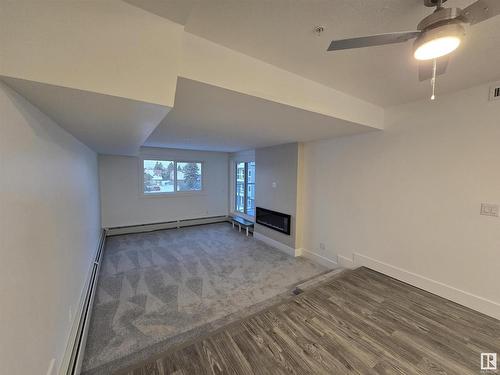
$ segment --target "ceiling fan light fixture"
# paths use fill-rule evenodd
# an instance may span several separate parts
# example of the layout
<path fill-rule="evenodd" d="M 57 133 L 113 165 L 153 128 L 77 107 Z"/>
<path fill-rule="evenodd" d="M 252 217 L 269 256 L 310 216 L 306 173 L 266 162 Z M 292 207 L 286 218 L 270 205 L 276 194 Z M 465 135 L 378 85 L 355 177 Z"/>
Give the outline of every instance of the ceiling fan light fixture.
<path fill-rule="evenodd" d="M 416 49 L 414 53 L 414 57 L 418 60 L 428 60 L 438 58 L 446 55 L 457 49 L 461 42 L 461 38 L 450 36 L 433 39 L 423 44 Z"/>
<path fill-rule="evenodd" d="M 446 55 L 452 52 L 458 48 L 465 34 L 465 30 L 462 25 L 455 23 L 442 26 L 426 31 L 415 41 L 414 48 L 414 57 L 418 60 L 429 60 L 438 58 Z"/>

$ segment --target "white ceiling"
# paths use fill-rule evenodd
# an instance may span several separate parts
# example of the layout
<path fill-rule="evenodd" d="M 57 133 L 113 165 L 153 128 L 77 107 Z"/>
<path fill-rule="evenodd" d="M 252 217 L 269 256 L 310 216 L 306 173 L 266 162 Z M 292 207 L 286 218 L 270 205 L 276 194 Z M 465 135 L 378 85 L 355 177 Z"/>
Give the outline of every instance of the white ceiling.
<path fill-rule="evenodd" d="M 420 19 L 431 13 L 432 9 L 423 6 L 423 0 L 277 0 L 270 1 L 196 0 L 182 1 L 126 0 L 130 3 L 167 18 L 185 24 L 185 30 L 287 70 L 379 105 L 389 106 L 424 98 L 429 95 L 429 82 L 418 82 L 417 65 L 412 56 L 412 41 L 403 44 L 334 52 L 325 52 L 332 39 L 398 31 L 414 30 Z M 446 74 L 438 78 L 438 93 L 448 92 L 486 82 L 500 79 L 500 16 L 472 27 L 463 46 L 455 52 Z M 445 6 L 465 7 L 474 0 L 449 0 Z M 314 25 L 323 25 L 326 31 L 319 37 L 312 32 Z"/>
<path fill-rule="evenodd" d="M 174 107 L 147 140 L 144 145 L 154 147 L 166 147 L 231 152 L 292 142 L 307 141 L 374 131 L 373 128 L 326 116 L 289 106 L 180 77 L 178 80 Z"/>
<path fill-rule="evenodd" d="M 169 111 L 169 107 L 86 91 L 56 86 L 38 82 L 7 77 L 0 77 L 0 79 L 31 102 L 79 140 L 97 152 L 107 154 L 135 155 L 146 139 Z"/>
<path fill-rule="evenodd" d="M 388 106 L 428 97 L 430 84 L 418 82 L 416 64 L 412 57 L 411 43 L 347 51 L 327 53 L 326 49 L 332 39 L 384 32 L 414 29 L 418 21 L 432 10 L 422 5 L 423 0 L 240 0 L 126 0 L 128 9 L 132 9 L 144 16 L 135 6 L 185 25 L 186 31 L 357 97 L 384 106 Z M 51 117 L 69 132 L 99 153 L 130 155 L 136 154 L 140 146 L 169 147 L 205 150 L 236 151 L 292 142 L 308 141 L 373 131 L 372 128 L 180 77 L 177 81 L 174 110 L 170 111 L 170 107 L 44 83 L 0 76 L 10 86 Z M 500 80 L 500 16 L 473 27 L 464 46 L 455 53 L 446 74 L 438 78 L 438 94 L 463 88 L 484 82 Z M 447 5 L 465 7 L 473 0 L 448 0 Z M 311 30 L 316 24 L 326 27 L 324 35 L 318 37 Z"/>
<path fill-rule="evenodd" d="M 192 9 L 199 0 L 126 0 L 122 0 L 125 2 L 138 7 L 165 18 L 167 18 L 177 23 L 184 25 L 187 21 Z"/>

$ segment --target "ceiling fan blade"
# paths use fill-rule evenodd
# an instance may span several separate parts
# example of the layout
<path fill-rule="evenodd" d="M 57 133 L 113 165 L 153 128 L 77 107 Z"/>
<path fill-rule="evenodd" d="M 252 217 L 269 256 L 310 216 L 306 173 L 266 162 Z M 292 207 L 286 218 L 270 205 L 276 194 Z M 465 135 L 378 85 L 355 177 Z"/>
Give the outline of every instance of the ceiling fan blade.
<path fill-rule="evenodd" d="M 463 14 L 469 23 L 472 25 L 483 21 L 498 15 L 500 14 L 500 0 L 479 0 L 467 7 L 463 10 Z"/>
<path fill-rule="evenodd" d="M 419 81 L 423 81 L 431 79 L 433 75 L 433 60 L 428 60 L 424 61 L 419 61 Z M 444 74 L 447 68 L 449 61 L 449 56 L 444 56 L 437 59 L 436 71 L 436 75 L 440 75 Z"/>
<path fill-rule="evenodd" d="M 328 51 L 342 50 L 347 49 L 359 48 L 382 45 L 398 43 L 405 42 L 418 36 L 422 32 L 418 31 L 409 31 L 405 32 L 401 32 L 382 34 L 375 35 L 363 37 L 359 37 L 340 40 L 336 40 L 332 41 L 328 49 Z"/>

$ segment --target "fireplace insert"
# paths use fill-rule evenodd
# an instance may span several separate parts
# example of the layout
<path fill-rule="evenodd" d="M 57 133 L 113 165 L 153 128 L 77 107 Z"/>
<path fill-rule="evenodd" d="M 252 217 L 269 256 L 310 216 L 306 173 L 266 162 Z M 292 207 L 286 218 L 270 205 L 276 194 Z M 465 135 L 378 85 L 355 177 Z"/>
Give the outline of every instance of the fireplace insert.
<path fill-rule="evenodd" d="M 268 227 L 277 231 L 285 234 L 290 235 L 291 223 L 291 217 L 290 215 L 274 211 L 259 207 L 256 207 L 256 223 Z"/>

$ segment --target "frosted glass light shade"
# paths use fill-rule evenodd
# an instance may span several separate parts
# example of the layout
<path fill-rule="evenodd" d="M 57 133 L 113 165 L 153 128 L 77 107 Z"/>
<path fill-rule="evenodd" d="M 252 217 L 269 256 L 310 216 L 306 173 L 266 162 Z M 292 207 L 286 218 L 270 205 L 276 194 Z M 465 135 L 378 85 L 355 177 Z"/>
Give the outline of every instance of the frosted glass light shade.
<path fill-rule="evenodd" d="M 414 45 L 414 57 L 418 60 L 429 60 L 438 58 L 446 55 L 457 49 L 460 45 L 465 32 L 464 28 L 459 24 L 448 24 L 423 32 L 422 35 L 417 38 Z"/>
<path fill-rule="evenodd" d="M 414 57 L 418 60 L 428 60 L 437 58 L 448 54 L 457 49 L 461 42 L 460 38 L 451 36 L 449 37 L 443 37 L 431 40 L 423 44 L 416 49 L 414 53 Z"/>

